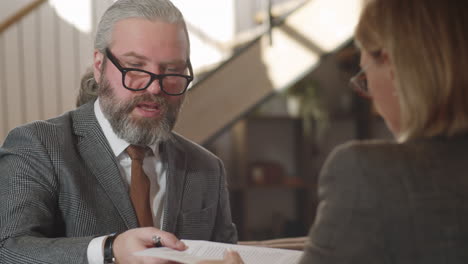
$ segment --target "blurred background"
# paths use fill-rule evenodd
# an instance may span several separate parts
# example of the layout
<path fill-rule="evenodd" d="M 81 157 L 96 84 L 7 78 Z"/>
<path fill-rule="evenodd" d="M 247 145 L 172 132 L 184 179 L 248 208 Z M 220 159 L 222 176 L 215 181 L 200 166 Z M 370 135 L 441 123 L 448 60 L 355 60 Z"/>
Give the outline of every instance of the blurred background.
<path fill-rule="evenodd" d="M 258 240 L 306 235 L 308 228 L 314 220 L 317 197 L 316 183 L 319 171 L 326 157 L 334 147 L 348 140 L 391 137 L 380 118 L 376 115 L 369 101 L 353 93 L 348 84 L 349 78 L 359 71 L 359 55 L 353 43 L 352 35 L 362 7 L 362 0 L 172 0 L 185 16 L 191 40 L 191 58 L 196 77 L 191 87 L 176 128 L 177 132 L 209 149 L 224 161 L 227 173 L 234 221 L 238 226 L 240 240 Z M 51 118 L 74 108 L 82 74 L 92 63 L 94 30 L 100 16 L 113 0 L 2 0 L 0 12 L 0 144 L 12 128 L 34 120 Z"/>

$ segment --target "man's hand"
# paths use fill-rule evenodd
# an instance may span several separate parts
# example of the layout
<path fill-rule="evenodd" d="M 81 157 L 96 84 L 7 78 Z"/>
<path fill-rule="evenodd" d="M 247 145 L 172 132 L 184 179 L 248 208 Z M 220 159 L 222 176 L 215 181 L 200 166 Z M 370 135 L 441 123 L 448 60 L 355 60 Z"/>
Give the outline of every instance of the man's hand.
<path fill-rule="evenodd" d="M 116 263 L 124 264 L 141 263 L 150 263 L 159 264 L 174 263 L 169 261 L 150 257 L 135 256 L 134 253 L 148 248 L 154 247 L 152 236 L 157 236 L 161 237 L 162 246 L 177 250 L 183 251 L 187 248 L 185 244 L 172 234 L 152 227 L 146 227 L 144 228 L 138 228 L 129 230 L 117 236 L 113 245 L 113 250 L 116 261 Z"/>

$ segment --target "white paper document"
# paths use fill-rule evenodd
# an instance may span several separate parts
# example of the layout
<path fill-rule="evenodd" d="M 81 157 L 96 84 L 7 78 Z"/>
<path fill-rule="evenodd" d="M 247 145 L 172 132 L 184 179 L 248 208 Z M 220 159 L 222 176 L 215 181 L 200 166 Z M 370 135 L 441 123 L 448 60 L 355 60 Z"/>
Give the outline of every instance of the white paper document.
<path fill-rule="evenodd" d="M 184 251 L 178 251 L 167 248 L 151 248 L 135 253 L 135 255 L 144 256 L 151 256 L 187 264 L 195 264 L 203 260 L 222 260 L 226 250 L 231 249 L 238 252 L 242 258 L 245 264 L 293 264 L 298 263 L 303 251 L 251 246 L 239 245 L 222 243 L 196 240 L 182 240 L 188 247 L 188 249 Z"/>

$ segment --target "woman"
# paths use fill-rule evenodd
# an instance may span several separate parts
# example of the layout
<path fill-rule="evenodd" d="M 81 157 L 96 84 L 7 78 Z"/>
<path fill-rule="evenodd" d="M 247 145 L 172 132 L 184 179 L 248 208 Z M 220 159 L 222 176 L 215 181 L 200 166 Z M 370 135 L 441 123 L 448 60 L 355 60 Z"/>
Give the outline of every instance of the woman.
<path fill-rule="evenodd" d="M 468 76 L 465 72 L 468 68 L 468 36 L 465 32 L 468 25 L 468 1 L 414 0 L 374 0 L 368 2 L 362 13 L 355 35 L 356 41 L 361 50 L 361 73 L 351 81 L 371 97 L 378 111 L 398 142 L 374 141 L 354 142 L 338 147 L 330 156 L 321 172 L 319 183 L 319 203 L 316 221 L 311 229 L 301 263 L 410 263 L 414 264 L 447 263 L 468 263 Z M 241 263 L 240 259 L 230 253 L 225 259 L 231 263 Z"/>

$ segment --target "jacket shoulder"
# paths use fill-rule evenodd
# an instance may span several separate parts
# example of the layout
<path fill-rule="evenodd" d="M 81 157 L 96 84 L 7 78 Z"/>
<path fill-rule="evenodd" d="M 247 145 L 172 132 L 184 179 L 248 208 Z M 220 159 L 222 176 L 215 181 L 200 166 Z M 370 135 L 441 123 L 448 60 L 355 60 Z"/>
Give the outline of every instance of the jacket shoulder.
<path fill-rule="evenodd" d="M 80 108 L 66 112 L 56 117 L 44 120 L 38 120 L 21 125 L 11 130 L 8 134 L 5 140 L 5 145 L 9 142 L 15 142 L 15 144 L 21 144 L 22 141 L 26 145 L 29 140 L 38 140 L 43 142 L 43 144 L 50 144 L 62 142 L 68 138 L 74 137 L 76 128 L 76 121 L 77 117 L 87 111 L 85 107 L 80 107 Z"/>
<path fill-rule="evenodd" d="M 179 148 L 183 151 L 188 154 L 188 156 L 192 158 L 190 159 L 211 160 L 219 160 L 219 158 L 210 151 L 204 147 L 197 143 L 196 143 L 189 139 L 177 133 L 173 132 L 173 143 Z"/>
<path fill-rule="evenodd" d="M 372 159 L 373 158 L 378 158 L 382 155 L 387 156 L 392 154 L 390 153 L 397 153 L 407 146 L 405 146 L 394 141 L 386 140 L 354 140 L 340 145 L 335 148 L 329 156 L 350 156 L 363 158 L 363 157 Z"/>

